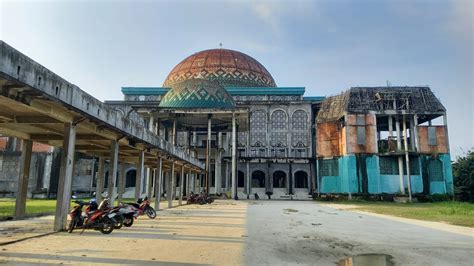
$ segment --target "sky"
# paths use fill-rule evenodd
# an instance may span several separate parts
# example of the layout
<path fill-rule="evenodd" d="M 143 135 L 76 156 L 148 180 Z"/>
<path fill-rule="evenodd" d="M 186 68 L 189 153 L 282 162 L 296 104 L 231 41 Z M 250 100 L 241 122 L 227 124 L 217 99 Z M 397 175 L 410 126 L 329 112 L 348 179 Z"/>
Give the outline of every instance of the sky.
<path fill-rule="evenodd" d="M 448 111 L 450 146 L 453 159 L 474 147 L 474 35 L 473 0 L 355 1 L 154 1 L 44 1 L 0 0 L 0 39 L 72 83 L 101 100 L 118 100 L 123 98 L 119 88 L 129 86 L 161 86 L 167 75 L 175 65 L 188 56 L 201 50 L 222 47 L 243 52 L 255 58 L 267 68 L 279 86 L 306 87 L 306 96 L 332 96 L 354 86 L 384 86 L 388 84 L 404 86 L 429 85 Z"/>

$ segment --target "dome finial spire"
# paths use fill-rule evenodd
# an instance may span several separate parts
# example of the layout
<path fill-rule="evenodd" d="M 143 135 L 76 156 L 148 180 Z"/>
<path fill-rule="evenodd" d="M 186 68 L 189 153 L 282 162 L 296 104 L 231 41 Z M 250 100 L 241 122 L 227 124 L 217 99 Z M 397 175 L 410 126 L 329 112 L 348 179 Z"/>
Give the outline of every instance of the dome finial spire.
<path fill-rule="evenodd" d="M 222 49 L 222 45 L 224 44 L 220 43 L 219 42 L 220 49 Z"/>

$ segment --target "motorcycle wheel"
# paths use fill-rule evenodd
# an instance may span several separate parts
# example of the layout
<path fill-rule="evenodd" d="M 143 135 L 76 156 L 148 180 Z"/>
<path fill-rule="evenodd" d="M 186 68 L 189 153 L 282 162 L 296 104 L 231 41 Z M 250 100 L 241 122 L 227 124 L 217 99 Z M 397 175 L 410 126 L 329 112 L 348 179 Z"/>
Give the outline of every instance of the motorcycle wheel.
<path fill-rule="evenodd" d="M 126 227 L 130 227 L 132 226 L 134 221 L 133 217 L 127 217 L 129 218 L 124 218 L 123 225 Z"/>
<path fill-rule="evenodd" d="M 114 222 L 111 220 L 107 218 L 103 220 L 103 224 L 102 228 L 100 228 L 101 233 L 106 234 L 110 234 L 114 229 Z"/>
<path fill-rule="evenodd" d="M 75 227 L 76 223 L 75 224 L 75 219 L 73 219 L 69 222 L 68 227 L 67 229 L 68 233 L 72 233 Z"/>
<path fill-rule="evenodd" d="M 121 229 L 124 223 L 124 217 L 121 215 L 117 215 L 115 218 L 116 222 L 114 226 L 114 229 Z"/>
<path fill-rule="evenodd" d="M 156 211 L 151 207 L 147 207 L 145 211 L 145 212 L 150 219 L 155 219 L 156 217 Z"/>
<path fill-rule="evenodd" d="M 197 202 L 201 205 L 203 205 L 207 203 L 205 199 L 201 199 Z"/>

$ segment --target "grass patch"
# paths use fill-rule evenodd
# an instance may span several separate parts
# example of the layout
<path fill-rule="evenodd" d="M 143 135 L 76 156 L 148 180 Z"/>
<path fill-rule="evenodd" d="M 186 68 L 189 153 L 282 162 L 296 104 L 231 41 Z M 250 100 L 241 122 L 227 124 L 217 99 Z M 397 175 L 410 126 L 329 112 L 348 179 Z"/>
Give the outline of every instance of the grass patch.
<path fill-rule="evenodd" d="M 332 203 L 355 205 L 355 207 L 350 209 L 372 212 L 375 213 L 407 218 L 430 221 L 442 222 L 450 224 L 470 227 L 474 227 L 474 204 L 465 202 L 448 201 L 442 202 L 416 203 L 406 203 L 384 202 L 373 202 L 356 200 L 354 201 L 337 201 Z M 331 204 L 331 201 L 326 203 Z"/>
<path fill-rule="evenodd" d="M 26 214 L 31 215 L 43 213 L 46 214 L 52 214 L 55 212 L 56 204 L 56 199 L 27 199 L 26 206 Z M 15 205 L 15 198 L 0 198 L 0 218 L 7 217 L 11 217 L 14 215 Z M 134 199 L 123 199 L 124 202 L 134 202 Z M 85 199 L 80 199 L 86 202 L 90 200 L 90 198 Z M 75 205 L 71 200 L 71 206 Z M 117 201 L 115 201 L 115 205 L 117 205 Z"/>
<path fill-rule="evenodd" d="M 55 211 L 56 205 L 56 199 L 28 199 L 26 203 L 26 214 L 52 213 L 56 212 Z M 9 217 L 14 215 L 15 205 L 15 199 L 7 198 L 2 198 L 0 201 L 0 217 Z"/>
<path fill-rule="evenodd" d="M 298 210 L 289 208 L 290 209 L 284 209 L 284 211 L 289 212 L 298 212 Z"/>

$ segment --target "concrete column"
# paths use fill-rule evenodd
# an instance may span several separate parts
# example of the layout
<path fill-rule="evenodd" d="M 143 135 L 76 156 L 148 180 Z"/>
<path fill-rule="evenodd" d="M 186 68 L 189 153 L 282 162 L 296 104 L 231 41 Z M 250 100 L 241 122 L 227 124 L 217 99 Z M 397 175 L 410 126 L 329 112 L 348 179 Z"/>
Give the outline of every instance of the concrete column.
<path fill-rule="evenodd" d="M 251 182 L 250 175 L 250 163 L 248 160 L 246 163 L 246 177 L 247 193 L 247 199 L 249 199 L 251 192 L 251 184 L 250 180 Z"/>
<path fill-rule="evenodd" d="M 109 166 L 108 187 L 108 197 L 110 198 L 109 205 L 111 208 L 114 204 L 115 196 L 114 197 L 115 184 L 118 168 L 118 153 L 119 145 L 117 140 L 113 140 L 112 142 L 111 140 L 110 161 Z"/>
<path fill-rule="evenodd" d="M 149 199 L 153 198 L 152 197 L 153 187 L 153 170 L 151 168 L 147 168 L 147 185 L 146 194 Z"/>
<path fill-rule="evenodd" d="M 414 129 L 414 137 L 413 135 L 415 145 L 415 149 L 418 153 L 419 148 L 418 133 L 417 127 L 418 123 L 418 116 L 415 114 L 413 118 L 414 126 L 413 125 Z"/>
<path fill-rule="evenodd" d="M 136 175 L 135 194 L 135 200 L 136 200 L 141 197 L 141 186 L 144 175 L 144 151 L 140 151 L 139 154 L 139 159 L 137 167 Z"/>
<path fill-rule="evenodd" d="M 186 195 L 188 196 L 192 190 L 191 181 L 191 173 L 192 173 L 191 169 L 189 169 L 186 177 Z"/>
<path fill-rule="evenodd" d="M 405 151 L 406 170 L 407 171 L 408 183 L 407 181 L 408 188 L 409 200 L 411 203 L 412 199 L 411 184 L 410 165 L 408 149 L 407 138 L 407 129 L 406 125 L 405 116 L 403 118 L 403 132 Z"/>
<path fill-rule="evenodd" d="M 32 152 L 32 148 L 33 142 L 30 140 L 23 140 L 22 146 L 21 161 L 21 165 L 19 179 L 16 196 L 15 210 L 14 219 L 23 219 L 25 215 L 26 203 L 28 188 L 29 175 L 30 169 Z"/>
<path fill-rule="evenodd" d="M 120 168 L 118 182 L 118 201 L 119 203 L 123 201 L 123 195 L 125 191 L 125 187 L 126 175 L 125 171 L 126 169 L 126 165 L 123 161 L 120 165 Z"/>
<path fill-rule="evenodd" d="M 160 156 L 158 159 L 158 165 L 157 174 L 155 177 L 155 209 L 157 212 L 160 208 L 159 204 L 161 200 L 162 186 L 163 173 L 162 168 L 163 160 Z"/>
<path fill-rule="evenodd" d="M 231 194 L 233 199 L 237 199 L 237 190 L 236 192 L 237 184 L 237 144 L 236 137 L 237 139 L 236 124 L 236 116 L 234 112 L 232 115 L 232 170 L 231 168 L 232 174 L 232 190 Z"/>
<path fill-rule="evenodd" d="M 175 185 L 174 181 L 175 177 L 175 163 L 173 162 L 172 161 L 171 174 L 169 175 L 168 182 L 169 180 L 168 185 L 169 188 L 167 192 L 168 204 L 168 208 L 172 208 L 173 207 L 172 203 L 173 199 L 173 193 Z"/>
<path fill-rule="evenodd" d="M 75 143 L 76 133 L 75 126 L 71 123 L 66 123 L 64 127 L 64 137 L 63 141 L 61 159 L 61 163 L 58 184 L 57 201 L 54 224 L 53 231 L 63 231 L 66 227 L 67 216 L 69 211 L 71 195 L 72 184 L 72 180 L 74 161 Z"/>
<path fill-rule="evenodd" d="M 180 180 L 179 193 L 179 204 L 181 207 L 182 203 L 183 194 L 184 180 L 184 172 L 185 174 L 184 168 L 184 164 L 181 168 Z"/>
<path fill-rule="evenodd" d="M 446 112 L 443 116 L 443 121 L 445 132 L 445 140 L 447 148 L 448 154 L 450 151 L 449 139 L 448 132 L 448 127 L 447 116 Z"/>
<path fill-rule="evenodd" d="M 231 172 L 230 171 L 230 165 L 228 161 L 226 161 L 225 164 L 225 185 L 226 191 L 229 191 L 230 183 Z"/>
<path fill-rule="evenodd" d="M 98 170 L 96 180 L 96 198 L 97 202 L 100 202 L 102 199 L 102 194 L 104 187 L 104 174 L 105 162 L 105 158 L 103 157 L 99 157 L 98 164 Z"/>
<path fill-rule="evenodd" d="M 220 145 L 217 150 L 215 164 L 215 192 L 216 194 L 220 194 L 222 191 L 222 149 Z M 221 143 L 222 143 L 222 132 L 219 132 L 218 135 L 218 142 Z"/>
<path fill-rule="evenodd" d="M 206 170 L 206 177 L 205 182 L 206 194 L 208 194 L 210 193 L 209 189 L 210 185 L 210 173 L 211 175 L 210 163 L 211 157 L 210 159 L 211 151 L 211 137 L 212 131 L 211 133 L 212 121 L 212 115 L 210 114 L 208 114 L 208 123 L 207 136 L 206 155 L 206 166 L 205 164 Z"/>
<path fill-rule="evenodd" d="M 410 142 L 410 146 L 412 150 L 412 151 L 416 151 L 415 139 L 414 134 L 415 136 L 414 132 L 415 130 L 414 123 L 413 119 L 414 120 L 413 116 L 409 116 L 409 125 L 410 137 L 411 141 Z"/>
<path fill-rule="evenodd" d="M 403 171 L 403 158 L 400 156 L 398 156 L 399 175 L 400 189 L 401 194 L 405 194 L 404 182 Z M 401 150 L 401 141 L 400 124 L 398 116 L 396 119 L 397 145 L 397 152 L 400 152 Z"/>
<path fill-rule="evenodd" d="M 172 138 L 171 142 L 175 147 L 176 143 L 176 141 L 177 133 L 176 135 L 177 129 L 177 121 L 175 117 L 173 121 L 172 134 Z"/>

